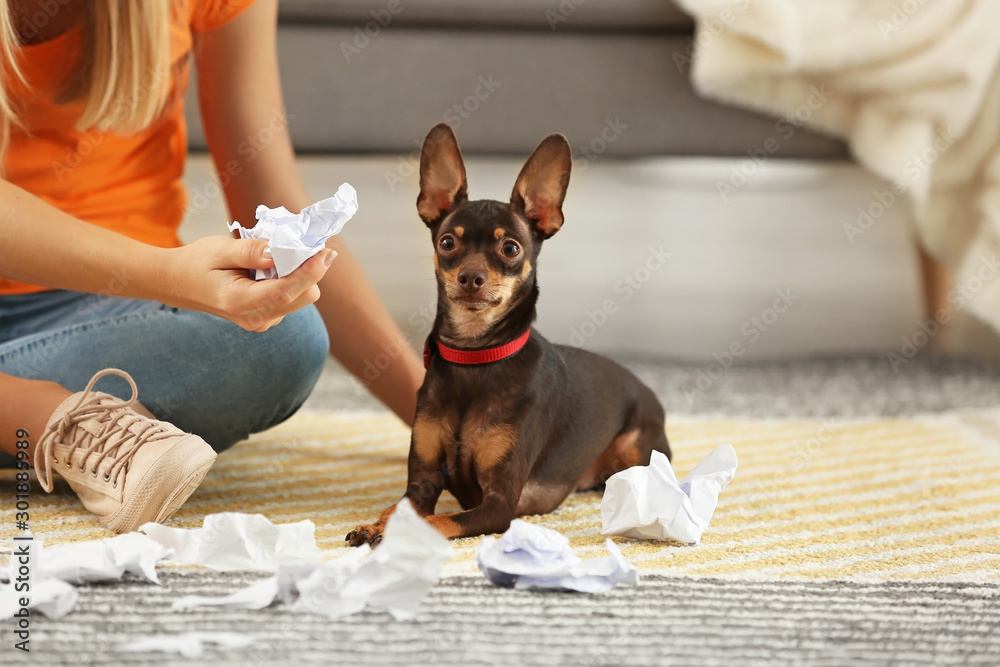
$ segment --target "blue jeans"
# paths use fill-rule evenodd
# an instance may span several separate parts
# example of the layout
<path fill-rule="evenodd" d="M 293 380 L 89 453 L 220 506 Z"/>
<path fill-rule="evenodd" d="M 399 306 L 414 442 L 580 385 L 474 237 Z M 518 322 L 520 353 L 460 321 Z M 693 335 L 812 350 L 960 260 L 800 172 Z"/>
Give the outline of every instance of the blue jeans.
<path fill-rule="evenodd" d="M 114 366 L 131 374 L 139 389 L 138 401 L 158 418 L 203 437 L 217 452 L 287 419 L 301 406 L 319 379 L 329 347 L 326 329 L 316 309 L 311 306 L 295 312 L 264 333 L 249 332 L 224 319 L 203 313 L 176 309 L 156 302 L 66 291 L 50 291 L 27 295 L 0 296 L 0 373 L 25 378 L 51 380 L 74 392 L 83 390 L 95 372 Z M 132 393 L 127 383 L 118 376 L 107 376 L 94 389 L 128 399 Z"/>

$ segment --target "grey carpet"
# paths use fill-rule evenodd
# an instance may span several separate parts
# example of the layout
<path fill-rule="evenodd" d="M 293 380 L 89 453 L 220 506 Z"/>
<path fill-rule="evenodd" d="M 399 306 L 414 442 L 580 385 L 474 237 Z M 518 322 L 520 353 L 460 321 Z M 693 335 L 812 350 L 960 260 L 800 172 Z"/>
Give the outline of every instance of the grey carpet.
<path fill-rule="evenodd" d="M 35 621 L 33 663 L 120 664 L 183 663 L 180 657 L 120 652 L 119 645 L 138 635 L 198 630 L 236 630 L 258 640 L 252 647 L 236 650 L 210 649 L 202 661 L 228 665 L 298 664 L 431 665 L 438 667 L 473 665 L 758 665 L 789 664 L 834 665 L 947 665 L 1000 663 L 1000 587 L 983 585 L 800 583 L 734 583 L 711 579 L 647 577 L 635 588 L 619 588 L 602 595 L 526 592 L 493 588 L 484 579 L 465 577 L 447 579 L 432 590 L 414 621 L 396 622 L 386 613 L 367 613 L 334 620 L 273 609 L 263 612 L 207 609 L 164 614 L 172 598 L 184 594 L 222 594 L 255 578 L 244 574 L 181 574 L 164 573 L 163 588 L 137 582 L 81 588 L 77 610 L 64 621 Z"/>
<path fill-rule="evenodd" d="M 480 578 L 450 578 L 434 588 L 414 621 L 397 623 L 384 613 L 367 613 L 337 620 L 294 614 L 278 607 L 259 612 L 207 610 L 171 612 L 169 602 L 184 594 L 227 594 L 258 575 L 168 571 L 162 587 L 134 582 L 81 588 L 77 611 L 60 620 L 33 619 L 31 664 L 193 664 L 175 655 L 121 653 L 116 647 L 136 635 L 201 630 L 243 631 L 260 642 L 242 651 L 213 649 L 197 663 L 240 665 L 300 664 L 431 665 L 740 665 L 791 664 L 816 665 L 911 665 L 1000 664 L 1000 586 L 958 584 L 736 583 L 703 578 L 646 577 L 640 585 L 596 596 L 513 591 L 493 588 Z M 707 367 L 680 363 L 629 363 L 656 391 L 673 414 L 714 414 L 764 417 L 889 416 L 1000 405 L 1000 365 L 979 362 L 918 357 L 895 374 L 884 357 L 738 364 L 713 381 L 711 387 L 688 402 L 686 390 Z M 331 366 L 305 409 L 378 408 L 352 381 Z M 0 623 L 0 664 L 27 664 L 25 657 L 12 650 L 8 623 Z"/>
<path fill-rule="evenodd" d="M 1000 405 L 1000 366 L 997 362 L 939 357 L 917 357 L 894 370 L 885 355 L 776 362 L 738 362 L 714 378 L 716 371 L 711 365 L 685 362 L 644 362 L 640 360 L 622 361 L 655 391 L 670 414 L 745 416 L 765 418 L 806 417 L 891 417 L 966 408 L 980 408 Z M 330 362 L 316 389 L 303 408 L 312 410 L 347 409 L 381 409 L 380 405 L 354 380 Z"/>

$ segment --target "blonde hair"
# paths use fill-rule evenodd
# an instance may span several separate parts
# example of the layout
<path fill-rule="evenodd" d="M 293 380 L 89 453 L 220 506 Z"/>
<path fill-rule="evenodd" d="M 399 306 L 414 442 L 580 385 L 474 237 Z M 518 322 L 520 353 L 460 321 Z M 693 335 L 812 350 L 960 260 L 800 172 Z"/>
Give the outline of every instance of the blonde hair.
<path fill-rule="evenodd" d="M 92 128 L 126 134 L 135 133 L 149 126 L 160 114 L 166 102 L 170 68 L 169 31 L 173 0 L 85 0 L 82 21 L 82 56 L 75 70 L 61 85 L 55 97 L 57 103 L 83 101 L 84 109 L 75 127 L 80 131 Z M 18 61 L 21 49 L 10 1 L 0 0 L 0 66 L 21 83 L 26 83 Z M 2 156 L 14 128 L 25 128 L 17 101 L 11 95 L 11 82 L 6 75 L 0 82 L 0 156 Z"/>

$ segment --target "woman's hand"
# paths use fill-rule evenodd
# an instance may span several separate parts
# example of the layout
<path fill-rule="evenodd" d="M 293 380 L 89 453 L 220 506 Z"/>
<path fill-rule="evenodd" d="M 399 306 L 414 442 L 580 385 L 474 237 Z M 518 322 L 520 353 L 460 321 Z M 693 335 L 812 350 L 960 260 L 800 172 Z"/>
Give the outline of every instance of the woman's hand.
<path fill-rule="evenodd" d="M 321 294 L 317 283 L 325 274 L 337 253 L 329 248 L 320 251 L 292 273 L 282 278 L 254 281 L 247 270 L 273 268 L 273 260 L 265 252 L 269 242 L 261 239 L 235 239 L 219 236 L 202 238 L 186 246 L 165 251 L 169 253 L 164 276 L 164 293 L 158 297 L 166 305 L 207 312 L 229 320 L 247 330 L 263 331 L 279 323 L 284 316 L 316 301 Z"/>

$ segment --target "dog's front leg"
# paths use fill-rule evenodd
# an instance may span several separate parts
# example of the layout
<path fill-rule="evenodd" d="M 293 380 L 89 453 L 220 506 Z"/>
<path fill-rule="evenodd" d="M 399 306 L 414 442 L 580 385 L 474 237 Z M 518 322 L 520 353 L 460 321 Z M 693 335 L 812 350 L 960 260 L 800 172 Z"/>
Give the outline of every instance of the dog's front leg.
<path fill-rule="evenodd" d="M 526 445 L 527 441 L 516 427 L 508 425 L 500 425 L 469 421 L 463 426 L 462 435 L 466 446 L 464 450 L 472 455 L 471 467 L 475 478 L 473 482 L 481 491 L 481 502 L 471 509 L 453 513 L 426 516 L 427 521 L 448 539 L 473 536 L 505 531 L 516 516 L 516 509 L 527 480 L 531 462 Z M 453 494 L 468 496 L 472 493 L 463 494 L 454 485 L 463 483 L 460 478 L 451 480 L 449 488 Z"/>
<path fill-rule="evenodd" d="M 418 416 L 411 435 L 411 443 L 408 460 L 408 474 L 407 489 L 403 496 L 410 501 L 419 515 L 425 517 L 433 513 L 437 501 L 446 485 L 445 460 L 441 446 L 441 429 L 437 422 L 422 419 Z M 359 525 L 344 538 L 353 546 L 359 546 L 367 542 L 376 545 L 381 541 L 385 523 L 395 510 L 395 503 L 385 509 L 374 524 Z"/>
<path fill-rule="evenodd" d="M 516 516 L 516 507 L 525 483 L 526 471 L 508 461 L 503 465 L 496 465 L 488 469 L 478 471 L 478 480 L 483 492 L 483 499 L 480 505 L 470 510 L 451 513 L 426 516 L 426 520 L 444 536 L 449 539 L 504 532 Z"/>

